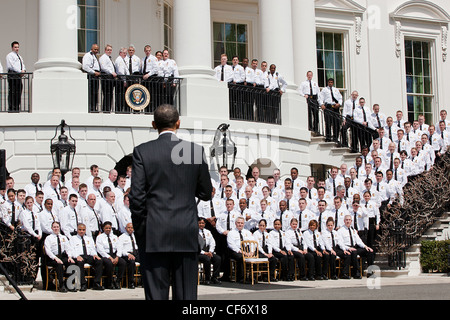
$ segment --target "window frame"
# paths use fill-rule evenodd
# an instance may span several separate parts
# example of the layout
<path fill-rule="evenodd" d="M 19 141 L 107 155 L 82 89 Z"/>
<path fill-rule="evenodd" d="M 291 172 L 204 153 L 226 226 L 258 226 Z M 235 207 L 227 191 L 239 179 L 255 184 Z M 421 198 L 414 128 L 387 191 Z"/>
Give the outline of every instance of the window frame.
<path fill-rule="evenodd" d="M 86 4 L 86 0 L 84 0 L 84 4 L 80 4 L 80 0 L 77 0 L 77 7 L 79 11 L 77 30 L 78 34 L 77 35 L 78 44 L 77 45 L 77 50 L 79 50 L 80 38 L 80 33 L 84 33 L 84 47 L 85 45 L 84 51 L 78 51 L 78 57 L 80 61 L 86 52 L 89 52 L 93 43 L 88 45 L 87 40 L 87 32 L 92 31 L 96 31 L 97 35 L 97 39 L 94 43 L 97 43 L 101 47 L 100 40 L 101 42 L 101 31 L 102 13 L 101 15 L 102 2 L 101 0 L 97 0 L 97 5 L 95 6 Z M 87 26 L 87 12 L 86 8 L 96 8 L 97 14 L 97 29 L 90 29 L 86 28 Z M 85 14 L 84 18 L 85 22 L 85 27 L 81 29 L 82 9 L 83 7 Z"/>

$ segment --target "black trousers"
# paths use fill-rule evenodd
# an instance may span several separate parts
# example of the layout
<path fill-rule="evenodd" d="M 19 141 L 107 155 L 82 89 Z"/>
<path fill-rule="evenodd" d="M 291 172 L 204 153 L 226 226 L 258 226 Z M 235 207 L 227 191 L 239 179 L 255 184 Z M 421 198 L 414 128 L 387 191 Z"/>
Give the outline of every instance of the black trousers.
<path fill-rule="evenodd" d="M 58 284 L 60 289 L 64 284 L 64 276 L 65 268 L 69 267 L 71 264 L 68 260 L 68 259 L 67 255 L 65 255 L 60 258 L 63 263 L 64 264 L 60 264 L 56 262 L 57 261 L 51 259 L 47 256 L 46 260 L 46 264 L 51 267 L 53 267 L 56 271 Z"/>
<path fill-rule="evenodd" d="M 275 276 L 275 271 L 278 260 L 273 254 L 272 257 L 268 258 L 269 262 L 269 270 L 270 278 L 272 278 L 272 280 Z M 258 257 L 261 258 L 265 258 L 265 257 L 262 253 L 258 252 Z"/>
<path fill-rule="evenodd" d="M 284 279 L 289 276 L 293 276 L 294 275 L 295 267 L 295 263 L 294 256 L 292 255 L 287 254 L 285 255 L 280 252 L 273 251 L 273 255 L 281 262 L 281 278 Z"/>
<path fill-rule="evenodd" d="M 172 300 L 197 300 L 198 264 L 198 252 L 167 252 L 147 253 L 140 248 L 139 256 L 141 261 L 141 273 L 143 281 L 146 300 L 169 300 L 169 288 L 172 283 Z"/>
<path fill-rule="evenodd" d="M 375 244 L 376 244 L 375 241 L 377 236 L 376 223 L 376 218 L 369 218 L 369 224 L 367 240 L 367 246 L 371 247 L 372 249 Z"/>
<path fill-rule="evenodd" d="M 116 82 L 115 89 L 115 99 L 116 113 L 123 113 L 127 111 L 128 111 L 128 107 L 126 103 L 125 94 L 127 90 L 128 86 L 128 84 L 124 79 L 120 79 Z"/>
<path fill-rule="evenodd" d="M 310 97 L 309 97 L 307 101 L 308 105 L 308 109 L 309 119 L 308 123 L 309 125 L 309 130 L 314 132 L 318 132 L 319 128 L 319 115 L 318 104 L 317 95 L 314 96 Z"/>
<path fill-rule="evenodd" d="M 323 260 L 328 260 L 327 265 L 328 266 L 327 268 L 323 267 L 323 272 L 325 275 L 328 271 L 329 269 L 330 273 L 330 277 L 335 277 L 336 275 L 336 258 L 337 256 L 331 253 L 332 252 L 327 250 L 328 254 L 329 255 L 324 254 L 324 256 L 327 258 Z"/>
<path fill-rule="evenodd" d="M 113 100 L 114 94 L 114 90 L 116 82 L 113 76 L 107 75 L 102 75 L 101 83 L 102 97 L 102 111 L 108 113 L 112 111 Z"/>
<path fill-rule="evenodd" d="M 221 259 L 218 255 L 213 253 L 213 256 L 211 257 L 208 256 L 203 254 L 199 254 L 198 259 L 199 257 L 199 262 L 203 264 L 203 267 L 205 276 L 205 280 L 209 281 L 210 279 L 211 281 L 211 263 L 213 266 L 213 272 L 212 277 L 215 278 L 219 278 L 220 275 Z"/>
<path fill-rule="evenodd" d="M 236 280 L 237 282 L 241 281 L 244 277 L 243 268 L 243 257 L 242 253 L 238 253 L 230 249 L 229 250 L 229 257 L 232 259 L 236 260 Z"/>
<path fill-rule="evenodd" d="M 97 108 L 99 96 L 99 92 L 100 82 L 99 78 L 93 75 L 89 75 L 88 78 L 88 82 L 89 102 L 89 108 L 90 112 L 98 112 Z"/>
<path fill-rule="evenodd" d="M 336 248 L 335 251 L 338 257 L 340 258 L 341 262 L 341 276 L 348 276 L 349 274 L 349 268 L 351 261 L 352 256 L 350 255 L 346 255 L 343 250 L 339 249 Z"/>
<path fill-rule="evenodd" d="M 321 276 L 323 272 L 322 264 L 323 258 L 324 255 L 320 256 L 314 251 L 308 249 L 308 253 L 310 253 L 313 257 L 314 261 L 314 265 L 311 265 L 310 264 L 309 268 L 314 270 L 314 272 L 313 276 Z M 313 267 L 314 266 L 314 269 Z"/>
<path fill-rule="evenodd" d="M 297 266 L 300 271 L 300 277 L 303 278 L 307 276 L 309 277 L 313 277 L 314 275 L 314 267 L 313 269 L 314 263 L 314 258 L 312 254 L 308 252 L 305 254 L 303 254 L 297 251 L 292 251 L 294 255 L 294 257 L 297 263 Z M 308 265 L 308 276 L 306 273 L 306 265 Z"/>
<path fill-rule="evenodd" d="M 122 256 L 122 258 L 125 262 L 126 264 L 126 270 L 128 277 L 128 286 L 131 283 L 135 282 L 136 266 L 136 262 L 139 262 L 139 257 L 137 256 L 136 255 L 134 260 L 128 258 L 130 257 L 126 256 Z"/>
<path fill-rule="evenodd" d="M 123 278 L 126 266 L 126 262 L 120 257 L 119 256 L 118 262 L 115 266 L 110 259 L 108 258 L 102 257 L 103 264 L 104 268 L 103 272 L 106 277 L 105 286 L 107 288 L 112 285 L 113 275 L 115 271 L 115 267 L 116 265 L 118 267 L 116 275 L 118 285 L 119 284 L 120 284 Z"/>
<path fill-rule="evenodd" d="M 327 141 L 331 141 L 338 142 L 340 131 L 340 124 L 341 126 L 340 115 L 339 110 L 334 108 L 330 104 L 326 104 L 326 109 L 324 110 L 325 126 L 325 136 Z"/>
<path fill-rule="evenodd" d="M 19 112 L 20 110 L 21 102 L 21 98 L 23 90 L 22 78 L 21 77 L 19 73 L 14 73 L 16 72 L 9 71 L 8 78 L 8 103 L 9 107 L 8 111 L 11 112 Z"/>
<path fill-rule="evenodd" d="M 93 258 L 95 257 L 86 255 L 86 256 L 82 255 L 83 261 L 81 261 L 75 260 L 75 264 L 79 267 L 80 271 L 80 283 L 82 286 L 88 283 L 87 282 L 85 275 L 86 277 L 86 272 L 84 266 L 86 263 L 90 265 L 94 268 L 94 281 L 97 285 L 101 283 L 101 278 L 103 274 L 103 264 L 102 259 L 95 259 Z"/>

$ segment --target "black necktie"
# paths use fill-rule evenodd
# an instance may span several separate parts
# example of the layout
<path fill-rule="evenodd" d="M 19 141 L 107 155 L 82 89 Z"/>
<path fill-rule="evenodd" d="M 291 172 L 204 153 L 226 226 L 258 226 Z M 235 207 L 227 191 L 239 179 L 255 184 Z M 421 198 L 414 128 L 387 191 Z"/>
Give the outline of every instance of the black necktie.
<path fill-rule="evenodd" d="M 240 240 L 241 242 L 244 241 L 242 234 L 242 232 L 240 229 L 239 232 Z"/>
<path fill-rule="evenodd" d="M 335 243 L 333 231 L 329 232 L 331 233 L 332 241 L 332 245 L 333 251 L 335 247 Z"/>
<path fill-rule="evenodd" d="M 20 54 L 16 53 L 20 63 L 20 68 L 21 72 L 23 69 L 23 65 L 22 60 L 19 55 Z"/>
<path fill-rule="evenodd" d="M 351 243 L 351 247 L 355 246 L 354 245 L 354 242 L 352 236 L 351 228 L 349 228 L 349 234 Z"/>
<path fill-rule="evenodd" d="M 221 81 L 224 81 L 224 66 L 225 68 L 224 64 L 222 67 L 221 74 Z"/>
<path fill-rule="evenodd" d="M 310 95 L 312 98 L 313 94 L 313 91 L 312 84 L 311 80 L 309 80 L 310 91 Z"/>
<path fill-rule="evenodd" d="M 381 122 L 378 114 L 376 114 L 376 116 L 378 124 L 378 128 L 381 128 Z"/>
<path fill-rule="evenodd" d="M 60 200 L 60 198 L 59 194 L 56 189 L 55 187 L 54 190 L 57 196 L 57 199 Z"/>
<path fill-rule="evenodd" d="M 129 70 L 131 76 L 133 72 L 132 71 L 132 58 L 130 55 L 129 60 Z"/>
<path fill-rule="evenodd" d="M 331 96 L 333 101 L 333 103 L 334 101 L 336 105 L 338 103 L 338 101 L 334 96 L 332 87 L 330 87 Z"/>
<path fill-rule="evenodd" d="M 12 211 L 11 224 L 14 225 L 15 225 L 15 205 L 13 201 L 12 206 Z"/>
<path fill-rule="evenodd" d="M 228 230 L 232 229 L 230 227 L 230 213 L 231 212 L 227 211 L 227 230 Z"/>
<path fill-rule="evenodd" d="M 59 235 L 56 235 L 57 239 L 58 247 L 58 255 L 57 255 L 60 259 L 62 255 L 61 241 L 60 243 L 60 240 Z"/>
<path fill-rule="evenodd" d="M 279 246 L 280 250 L 283 249 L 282 235 L 280 230 L 278 230 L 279 236 Z"/>
<path fill-rule="evenodd" d="M 35 230 L 35 219 L 34 214 L 31 210 L 30 212 L 32 217 L 32 229 Z"/>
<path fill-rule="evenodd" d="M 313 231 L 313 238 L 314 248 L 317 249 L 317 244 L 315 235 L 315 231 Z"/>
<path fill-rule="evenodd" d="M 84 238 L 85 237 L 81 237 L 83 250 L 83 255 L 86 256 L 87 256 L 87 251 L 86 244 Z"/>
<path fill-rule="evenodd" d="M 102 229 L 100 221 L 98 216 L 94 209 L 92 207 L 92 209 L 97 220 L 98 227 L 98 231 L 101 231 Z"/>
<path fill-rule="evenodd" d="M 354 212 L 354 227 L 357 231 L 358 230 L 357 225 L 357 212 Z"/>
<path fill-rule="evenodd" d="M 391 157 L 390 164 L 390 168 L 392 171 L 393 167 L 393 153 L 391 153 L 390 159 Z"/>
<path fill-rule="evenodd" d="M 147 63 L 148 57 L 145 57 L 144 60 L 144 64 L 143 73 L 146 74 L 147 72 Z"/>
<path fill-rule="evenodd" d="M 213 202 L 214 201 L 210 200 L 210 207 L 211 213 L 211 217 L 215 217 L 215 213 L 214 209 Z"/>
<path fill-rule="evenodd" d="M 107 236 L 108 240 L 109 248 L 109 254 L 112 256 L 114 252 L 112 243 L 110 237 L 109 233 Z"/>
<path fill-rule="evenodd" d="M 333 179 L 333 188 L 334 196 L 336 196 L 336 188 L 335 179 Z"/>
<path fill-rule="evenodd" d="M 134 239 L 132 234 L 129 234 L 131 240 L 133 251 L 133 255 L 136 255 L 137 250 L 136 248 Z M 204 240 L 205 238 L 203 234 Z"/>
<path fill-rule="evenodd" d="M 264 251 L 266 251 L 265 236 L 263 231 L 262 233 L 262 246 Z"/>

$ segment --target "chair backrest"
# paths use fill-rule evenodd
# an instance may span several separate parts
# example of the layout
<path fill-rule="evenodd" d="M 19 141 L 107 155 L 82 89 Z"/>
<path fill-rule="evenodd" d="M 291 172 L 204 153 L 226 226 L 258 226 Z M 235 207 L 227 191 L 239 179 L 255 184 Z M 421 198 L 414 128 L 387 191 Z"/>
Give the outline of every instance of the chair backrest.
<path fill-rule="evenodd" d="M 244 262 L 246 258 L 247 259 L 252 258 L 257 258 L 258 256 L 258 242 L 253 240 L 246 240 L 241 242 L 241 249 L 243 253 L 247 253 L 248 254 L 246 257 L 246 254 L 243 254 Z"/>

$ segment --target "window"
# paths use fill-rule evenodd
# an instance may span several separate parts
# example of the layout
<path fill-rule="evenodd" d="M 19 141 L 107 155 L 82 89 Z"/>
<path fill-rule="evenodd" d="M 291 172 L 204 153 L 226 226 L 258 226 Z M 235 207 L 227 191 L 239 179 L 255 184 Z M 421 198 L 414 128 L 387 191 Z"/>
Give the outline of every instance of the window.
<path fill-rule="evenodd" d="M 433 113 L 432 109 L 434 98 L 431 71 L 431 42 L 405 39 L 405 52 L 406 74 L 407 95 L 408 107 L 408 120 L 412 122 L 417 119 L 418 115 L 424 114 L 426 120 L 429 124 L 432 123 L 433 117 Z"/>
<path fill-rule="evenodd" d="M 248 49 L 249 45 L 248 40 L 248 25 L 244 24 L 224 23 L 214 22 L 213 27 L 214 62 L 214 66 L 218 65 L 220 64 L 221 56 L 224 52 L 228 55 L 229 59 L 229 63 L 231 63 L 231 57 L 237 55 L 241 61 L 248 56 Z"/>
<path fill-rule="evenodd" d="M 100 23 L 99 18 L 99 0 L 78 0 L 79 15 L 78 34 L 78 52 L 81 57 L 87 52 L 91 50 L 92 45 L 99 42 Z"/>
<path fill-rule="evenodd" d="M 172 56 L 173 50 L 173 7 L 166 3 L 164 5 L 164 49 L 168 50 L 171 56 Z"/>
<path fill-rule="evenodd" d="M 344 93 L 346 91 L 346 87 L 344 57 L 344 34 L 340 33 L 324 32 L 319 31 L 317 34 L 317 45 L 318 79 L 318 85 L 323 88 L 327 86 L 327 79 L 332 78 L 335 80 L 335 87 L 339 89 Z"/>

